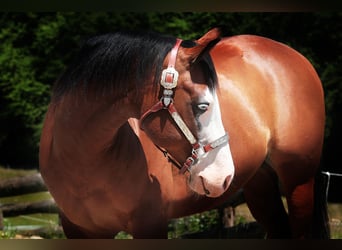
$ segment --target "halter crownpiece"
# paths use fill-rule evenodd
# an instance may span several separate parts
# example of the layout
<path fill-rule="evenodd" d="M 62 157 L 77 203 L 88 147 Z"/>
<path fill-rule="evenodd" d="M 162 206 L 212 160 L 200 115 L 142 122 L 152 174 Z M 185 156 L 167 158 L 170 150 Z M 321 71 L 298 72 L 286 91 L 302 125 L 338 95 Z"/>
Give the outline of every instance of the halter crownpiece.
<path fill-rule="evenodd" d="M 173 103 L 173 96 L 174 92 L 173 90 L 177 85 L 178 77 L 179 73 L 175 68 L 176 59 L 180 45 L 182 41 L 181 39 L 177 39 L 176 43 L 172 49 L 169 58 L 168 67 L 162 71 L 162 74 L 160 83 L 163 88 L 163 94 L 159 102 L 158 102 L 143 114 L 140 119 L 140 126 L 142 130 L 142 124 L 146 117 L 153 113 L 157 112 L 164 109 L 167 109 L 173 120 L 186 138 L 192 146 L 192 153 L 182 165 L 164 149 L 157 145 L 156 146 L 163 152 L 166 157 L 180 169 L 180 173 L 184 173 L 190 170 L 191 167 L 197 163 L 200 157 L 204 155 L 208 152 L 228 142 L 228 137 L 227 132 L 222 136 L 214 141 L 205 145 L 201 144 L 194 136 L 177 111 Z"/>
<path fill-rule="evenodd" d="M 162 71 L 161 81 L 161 85 L 166 89 L 172 89 L 176 87 L 177 86 L 178 76 L 178 71 L 175 70 L 176 57 L 177 57 L 178 50 L 182 41 L 181 39 L 177 39 L 176 43 L 172 49 L 170 53 L 169 61 L 168 63 L 168 67 Z"/>
<path fill-rule="evenodd" d="M 160 84 L 164 87 L 162 100 L 165 107 L 166 106 L 167 107 L 171 103 L 173 94 L 173 89 L 177 86 L 178 76 L 178 72 L 175 68 L 176 59 L 178 51 L 179 48 L 182 41 L 181 39 L 177 39 L 175 46 L 171 49 L 168 65 L 168 67 L 162 71 L 162 74 Z"/>

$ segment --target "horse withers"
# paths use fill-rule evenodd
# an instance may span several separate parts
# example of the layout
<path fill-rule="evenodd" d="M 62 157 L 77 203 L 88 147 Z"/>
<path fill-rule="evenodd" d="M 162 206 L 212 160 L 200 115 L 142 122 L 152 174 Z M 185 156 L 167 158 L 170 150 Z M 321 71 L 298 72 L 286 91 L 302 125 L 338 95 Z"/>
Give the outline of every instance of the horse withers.
<path fill-rule="evenodd" d="M 85 43 L 75 60 L 56 81 L 51 102 L 45 119 L 40 146 L 40 169 L 47 186 L 61 211 L 62 224 L 67 238 L 113 238 L 119 231 L 125 231 L 137 238 L 166 238 L 168 219 L 192 214 L 214 208 L 228 200 L 234 193 L 243 188 L 246 201 L 255 219 L 266 228 L 268 238 L 278 238 L 329 237 L 325 203 L 315 190 L 316 181 L 323 141 L 325 114 L 323 92 L 320 80 L 312 66 L 302 55 L 285 45 L 263 37 L 244 35 L 222 38 L 218 29 L 213 29 L 196 41 L 183 41 L 173 37 L 150 33 L 121 32 L 94 37 Z M 281 200 L 282 193 L 287 199 L 287 212 Z"/>

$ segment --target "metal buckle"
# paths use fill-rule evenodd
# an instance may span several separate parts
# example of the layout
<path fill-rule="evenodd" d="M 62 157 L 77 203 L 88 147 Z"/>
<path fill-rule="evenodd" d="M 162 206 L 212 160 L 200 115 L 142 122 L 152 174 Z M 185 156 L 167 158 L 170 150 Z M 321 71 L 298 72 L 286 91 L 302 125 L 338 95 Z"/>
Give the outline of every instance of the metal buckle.
<path fill-rule="evenodd" d="M 178 71 L 174 70 L 176 69 L 172 67 L 171 67 L 164 69 L 162 72 L 161 81 L 161 85 L 166 89 L 172 89 L 176 87 L 177 86 L 178 76 Z M 172 77 L 172 81 L 167 81 L 168 76 L 169 77 Z"/>
<path fill-rule="evenodd" d="M 203 147 L 200 143 L 199 146 L 197 149 L 193 148 L 192 151 L 192 156 L 196 156 L 195 157 L 197 161 L 199 157 L 205 154 L 204 149 L 203 151 Z"/>
<path fill-rule="evenodd" d="M 188 156 L 187 161 L 190 161 L 190 166 L 194 165 L 195 163 L 195 159 L 193 157 L 189 157 Z"/>

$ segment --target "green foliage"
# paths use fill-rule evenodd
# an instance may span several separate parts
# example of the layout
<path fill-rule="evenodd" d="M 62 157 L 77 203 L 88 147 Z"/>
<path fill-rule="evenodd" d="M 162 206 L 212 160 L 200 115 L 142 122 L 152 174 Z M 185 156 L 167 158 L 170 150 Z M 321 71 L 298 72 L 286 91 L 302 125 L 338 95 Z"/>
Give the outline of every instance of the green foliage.
<path fill-rule="evenodd" d="M 11 156 L 6 149 L 12 136 L 19 138 L 27 133 L 35 135 L 29 139 L 23 138 L 21 146 L 15 145 L 25 151 L 25 147 L 33 148 L 38 146 L 39 134 L 35 131 L 41 121 L 43 116 L 46 111 L 46 106 L 49 99 L 49 86 L 39 81 L 35 76 L 34 57 L 30 50 L 30 46 L 23 46 L 22 42 L 26 39 L 29 29 L 26 22 L 16 22 L 14 19 L 13 22 L 6 22 L 0 32 L 0 66 L 0 121 L 1 125 L 0 136 L 0 146 L 2 159 L 4 155 Z M 21 124 L 14 128 L 13 123 Z M 29 42 L 24 45 L 29 45 Z M 10 150 L 13 147 L 9 146 Z M 32 159 L 35 157 L 28 157 Z"/>
<path fill-rule="evenodd" d="M 6 230 L 0 230 L 0 239 L 10 239 L 14 238 L 17 233 L 17 230 L 13 229 L 11 226 L 10 222 L 6 219 L 3 220 L 4 228 L 5 226 Z"/>
<path fill-rule="evenodd" d="M 119 232 L 115 237 L 115 239 L 133 239 L 132 235 L 129 234 L 123 231 Z"/>
<path fill-rule="evenodd" d="M 185 234 L 189 234 L 197 232 L 202 232 L 216 227 L 220 227 L 219 215 L 217 210 L 212 210 L 201 213 L 190 216 L 184 217 L 174 220 L 173 220 L 169 223 L 168 234 L 168 238 L 178 238 Z"/>

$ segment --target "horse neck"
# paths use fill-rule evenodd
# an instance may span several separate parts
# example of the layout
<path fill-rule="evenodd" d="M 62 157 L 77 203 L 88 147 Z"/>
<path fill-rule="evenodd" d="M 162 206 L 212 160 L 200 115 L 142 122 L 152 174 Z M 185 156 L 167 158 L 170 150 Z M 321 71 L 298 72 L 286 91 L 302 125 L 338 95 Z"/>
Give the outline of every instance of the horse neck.
<path fill-rule="evenodd" d="M 55 113 L 55 138 L 64 144 L 71 150 L 75 150 L 75 148 L 87 156 L 88 154 L 93 155 L 97 152 L 101 152 L 115 145 L 115 141 L 121 139 L 117 135 L 123 125 L 126 124 L 129 117 L 133 116 L 133 106 L 123 100 L 114 102 L 105 97 L 103 98 L 93 98 L 77 97 L 70 95 L 66 96 L 59 102 L 54 105 Z"/>

